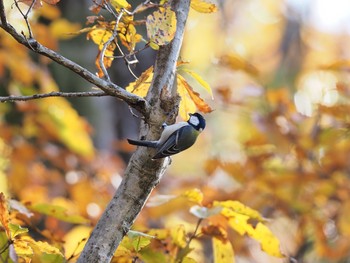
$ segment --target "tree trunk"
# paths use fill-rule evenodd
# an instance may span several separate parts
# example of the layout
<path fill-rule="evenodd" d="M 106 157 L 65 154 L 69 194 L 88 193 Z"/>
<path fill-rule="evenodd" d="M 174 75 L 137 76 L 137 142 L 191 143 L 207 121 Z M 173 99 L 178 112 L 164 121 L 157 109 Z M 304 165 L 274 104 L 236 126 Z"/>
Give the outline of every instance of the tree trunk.
<path fill-rule="evenodd" d="M 78 260 L 78 263 L 84 263 L 109 262 L 122 239 L 129 230 L 133 223 L 145 204 L 154 187 L 158 184 L 169 163 L 168 158 L 157 160 L 151 160 L 151 157 L 155 154 L 155 150 L 143 147 L 139 147 L 131 158 L 127 167 L 121 184 L 99 220 Z M 161 126 L 164 121 L 170 122 L 174 122 L 178 111 L 178 105 L 179 101 L 174 84 L 176 65 L 180 50 L 189 9 L 190 0 L 173 0 L 172 7 L 176 14 L 177 22 L 177 28 L 175 36 L 172 42 L 166 46 L 159 49 L 156 60 L 153 79 L 149 92 L 146 98 L 150 106 L 150 110 L 147 115 L 144 122 L 141 126 L 141 135 L 150 140 L 154 140 L 159 138 L 161 131 Z"/>

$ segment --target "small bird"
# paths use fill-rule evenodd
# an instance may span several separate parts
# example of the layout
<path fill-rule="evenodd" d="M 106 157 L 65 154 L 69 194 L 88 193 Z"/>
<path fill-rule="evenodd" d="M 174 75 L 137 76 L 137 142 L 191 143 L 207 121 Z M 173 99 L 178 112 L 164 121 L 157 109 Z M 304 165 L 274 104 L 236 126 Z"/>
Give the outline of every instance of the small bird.
<path fill-rule="evenodd" d="M 198 113 L 190 114 L 189 113 L 190 117 L 187 122 L 182 122 L 176 123 L 172 125 L 163 125 L 164 129 L 161 135 L 159 140 L 155 141 L 138 140 L 134 140 L 128 139 L 129 144 L 154 148 L 158 149 L 156 153 L 152 159 L 158 159 L 173 155 L 185 150 L 192 146 L 195 142 L 198 136 L 204 129 L 206 125 L 205 120 L 202 115 Z"/>

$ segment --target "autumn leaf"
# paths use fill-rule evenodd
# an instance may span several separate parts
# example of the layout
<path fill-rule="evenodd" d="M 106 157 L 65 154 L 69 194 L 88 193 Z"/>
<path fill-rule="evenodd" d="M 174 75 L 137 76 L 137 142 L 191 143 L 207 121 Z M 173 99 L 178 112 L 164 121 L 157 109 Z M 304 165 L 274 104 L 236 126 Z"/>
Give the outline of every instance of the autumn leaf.
<path fill-rule="evenodd" d="M 139 78 L 135 81 L 130 83 L 126 88 L 126 90 L 137 95 L 141 97 L 146 97 L 147 93 L 151 83 L 153 76 L 153 66 L 151 66 L 151 67 L 144 71 Z"/>
<path fill-rule="evenodd" d="M 189 201 L 195 203 L 201 204 L 203 200 L 203 193 L 198 189 L 192 189 L 187 191 L 183 194 L 181 196 L 185 197 Z"/>
<path fill-rule="evenodd" d="M 0 222 L 3 227 L 4 227 L 7 237 L 9 238 L 11 237 L 10 232 L 11 232 L 9 228 L 9 212 L 8 210 L 7 201 L 4 194 L 2 193 L 0 193 Z"/>
<path fill-rule="evenodd" d="M 68 222 L 76 224 L 81 223 L 86 223 L 89 221 L 88 220 L 79 215 L 72 215 L 68 214 L 66 208 L 57 205 L 45 204 L 33 204 L 35 205 L 30 205 L 29 208 L 33 211 L 50 216 L 56 218 L 65 222 Z"/>
<path fill-rule="evenodd" d="M 204 80 L 203 79 L 200 75 L 191 70 L 182 68 L 181 70 L 187 73 L 201 85 L 211 96 L 213 100 L 213 93 L 211 88 L 209 84 Z"/>
<path fill-rule="evenodd" d="M 227 201 L 214 201 L 213 206 L 216 207 L 221 207 L 222 209 L 221 213 L 225 216 L 231 218 L 229 217 L 234 217 L 238 214 L 246 216 L 252 219 L 256 219 L 260 221 L 263 221 L 263 219 L 259 212 L 251 208 L 246 206 L 240 202 L 238 201 L 229 200 Z"/>
<path fill-rule="evenodd" d="M 235 262 L 234 253 L 231 243 L 228 240 L 224 241 L 220 238 L 213 237 L 212 239 L 213 251 L 213 255 L 214 263 L 233 263 Z"/>
<path fill-rule="evenodd" d="M 171 236 L 174 243 L 176 245 L 182 248 L 186 247 L 187 243 L 186 242 L 186 234 L 185 229 L 183 225 L 178 225 L 180 226 L 174 227 L 171 230 Z"/>
<path fill-rule="evenodd" d="M 178 92 L 181 97 L 180 107 L 179 111 L 182 118 L 186 120 L 188 119 L 188 114 L 196 111 L 196 109 L 204 113 L 208 113 L 212 111 L 211 107 L 201 98 L 200 97 L 199 93 L 195 92 L 187 82 L 181 75 L 177 74 L 177 84 Z"/>
<path fill-rule="evenodd" d="M 26 228 L 24 228 L 19 225 L 10 223 L 9 226 L 9 228 L 11 232 L 11 237 L 14 238 L 19 235 L 24 234 L 22 233 L 27 233 L 29 230 Z"/>
<path fill-rule="evenodd" d="M 123 8 L 126 9 L 130 9 L 131 7 L 131 5 L 125 0 L 110 0 L 111 5 L 117 10 L 119 10 Z"/>
<path fill-rule="evenodd" d="M 257 76 L 259 73 L 258 69 L 256 67 L 246 60 L 239 56 L 234 54 L 227 54 L 229 55 L 225 55 L 220 58 L 220 62 L 221 64 L 234 70 L 241 70 L 245 72 L 254 76 Z"/>
<path fill-rule="evenodd" d="M 190 6 L 195 10 L 198 12 L 203 13 L 212 13 L 217 11 L 218 10 L 216 5 L 213 3 L 208 2 L 204 0 L 191 0 Z"/>
<path fill-rule="evenodd" d="M 227 231 L 221 227 L 217 225 L 207 225 L 209 226 L 202 227 L 202 234 L 206 235 L 219 239 L 223 242 L 226 242 L 227 240 L 228 234 L 227 236 Z"/>
<path fill-rule="evenodd" d="M 150 41 L 150 46 L 154 49 L 159 49 L 156 47 L 166 45 L 171 42 L 175 35 L 176 29 L 176 16 L 175 12 L 170 9 L 170 7 L 159 9 L 147 16 L 146 24 L 147 34 Z"/>

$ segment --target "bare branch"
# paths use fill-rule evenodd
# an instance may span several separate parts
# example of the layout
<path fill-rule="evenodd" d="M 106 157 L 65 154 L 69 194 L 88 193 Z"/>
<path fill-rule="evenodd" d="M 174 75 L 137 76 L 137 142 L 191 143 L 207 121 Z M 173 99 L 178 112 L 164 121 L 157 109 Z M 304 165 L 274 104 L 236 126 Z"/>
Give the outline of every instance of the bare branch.
<path fill-rule="evenodd" d="M 102 79 L 97 76 L 78 64 L 74 62 L 54 51 L 40 44 L 37 40 L 32 38 L 30 39 L 25 38 L 25 37 L 17 32 L 13 26 L 7 23 L 3 0 L 0 0 L 0 16 L 1 22 L 0 27 L 10 34 L 16 41 L 37 53 L 45 56 L 49 58 L 59 64 L 69 69 L 83 78 L 89 82 L 93 84 L 102 90 L 109 95 L 118 98 L 122 100 L 145 116 L 148 116 L 149 112 L 149 105 L 146 100 L 138 96 L 127 91 L 113 83 Z"/>
<path fill-rule="evenodd" d="M 37 94 L 26 96 L 18 96 L 12 95 L 4 97 L 0 97 L 0 102 L 6 102 L 21 101 L 25 101 L 39 99 L 51 97 L 67 97 L 65 98 L 71 97 L 69 98 L 76 97 L 94 97 L 109 96 L 109 94 L 108 94 L 103 91 L 92 91 L 90 92 L 53 92 L 41 94 Z"/>

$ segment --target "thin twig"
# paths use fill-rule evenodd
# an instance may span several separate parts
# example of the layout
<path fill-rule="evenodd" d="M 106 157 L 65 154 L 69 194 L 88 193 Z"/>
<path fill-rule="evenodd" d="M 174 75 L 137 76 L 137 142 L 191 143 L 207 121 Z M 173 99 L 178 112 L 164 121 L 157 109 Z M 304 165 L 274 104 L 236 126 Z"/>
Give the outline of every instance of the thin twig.
<path fill-rule="evenodd" d="M 33 0 L 26 13 L 23 12 L 19 6 L 17 1 L 15 0 L 14 1 L 14 3 L 16 7 L 23 17 L 26 23 L 29 35 L 30 40 L 33 36 L 31 28 L 28 20 L 28 16 L 34 6 L 34 5 L 36 1 L 37 0 Z"/>
<path fill-rule="evenodd" d="M 109 82 L 110 80 L 110 78 L 107 71 L 105 66 L 103 62 L 105 56 L 105 52 L 107 48 L 114 40 L 117 35 L 117 31 L 118 25 L 123 15 L 124 10 L 121 10 L 116 19 L 116 23 L 114 27 L 113 32 L 110 38 L 104 44 L 102 49 L 100 53 L 99 61 L 101 69 L 105 77 Z"/>
<path fill-rule="evenodd" d="M 108 94 L 103 91 L 92 91 L 90 92 L 53 92 L 41 94 L 37 94 L 26 96 L 18 96 L 12 95 L 4 97 L 0 97 L 0 102 L 6 102 L 21 101 L 25 101 L 39 99 L 51 97 L 79 97 L 97 97 L 106 96 L 110 95 Z"/>

